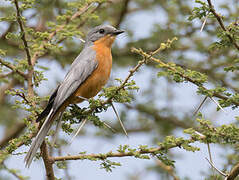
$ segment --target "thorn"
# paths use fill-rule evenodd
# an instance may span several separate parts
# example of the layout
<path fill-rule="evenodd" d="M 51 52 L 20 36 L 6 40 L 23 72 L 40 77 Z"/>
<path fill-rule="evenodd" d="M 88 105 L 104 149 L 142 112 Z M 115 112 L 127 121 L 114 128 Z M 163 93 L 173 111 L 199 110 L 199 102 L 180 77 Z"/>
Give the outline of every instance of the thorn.
<path fill-rule="evenodd" d="M 89 99 L 81 96 L 77 96 L 77 97 L 89 102 Z"/>
<path fill-rule="evenodd" d="M 225 177 L 229 176 L 228 175 L 224 173 L 215 167 L 215 165 L 211 162 L 210 161 L 206 156 L 205 158 L 212 167 L 213 168 L 220 174 Z"/>
<path fill-rule="evenodd" d="M 70 142 L 71 145 L 72 143 L 75 138 L 79 133 L 81 129 L 82 129 L 85 124 L 87 120 L 88 119 L 83 119 L 83 120 L 80 125 L 77 131 L 73 137 L 72 138 Z"/>
<path fill-rule="evenodd" d="M 79 40 L 84 43 L 86 42 L 86 41 L 79 37 Z"/>
<path fill-rule="evenodd" d="M 56 129 L 52 139 L 51 145 L 54 147 L 55 141 L 56 143 L 57 136 L 59 132 L 61 125 L 61 123 L 64 111 L 62 113 L 61 111 L 59 118 L 57 122 Z"/>
<path fill-rule="evenodd" d="M 211 97 L 210 98 L 222 111 L 227 114 L 227 113 L 216 100 Z"/>
<path fill-rule="evenodd" d="M 110 125 L 105 122 L 102 123 L 114 133 L 116 133 L 116 130 L 110 126 Z"/>
<path fill-rule="evenodd" d="M 195 116 L 198 112 L 202 106 L 205 102 L 208 97 L 209 96 L 205 96 L 205 97 L 201 103 L 200 104 L 196 111 L 193 113 L 193 116 Z"/>
<path fill-rule="evenodd" d="M 202 138 L 203 138 L 207 137 L 201 133 L 197 131 L 194 132 Z"/>
<path fill-rule="evenodd" d="M 117 111 L 113 104 L 113 101 L 111 104 L 114 112 L 115 112 L 116 115 L 118 120 L 119 121 L 122 128 L 124 132 L 127 137 L 128 138 L 129 138 L 126 130 L 122 121 L 121 120 Z"/>
<path fill-rule="evenodd" d="M 200 32 L 202 32 L 205 26 L 208 16 L 207 14 L 205 18 L 205 19 L 201 27 Z"/>
<path fill-rule="evenodd" d="M 210 162 L 213 163 L 211 152 L 210 146 L 208 142 L 207 144 L 207 147 L 209 156 Z M 215 170 L 216 169 L 212 168 L 213 173 L 213 177 L 215 174 Z"/>

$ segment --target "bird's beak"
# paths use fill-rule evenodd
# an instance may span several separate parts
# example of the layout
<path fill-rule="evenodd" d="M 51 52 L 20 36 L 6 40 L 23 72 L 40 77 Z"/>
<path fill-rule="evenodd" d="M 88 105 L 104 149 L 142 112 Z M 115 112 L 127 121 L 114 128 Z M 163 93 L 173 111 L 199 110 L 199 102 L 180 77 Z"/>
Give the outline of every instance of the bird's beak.
<path fill-rule="evenodd" d="M 118 35 L 124 32 L 124 30 L 116 30 L 112 32 L 112 35 Z"/>

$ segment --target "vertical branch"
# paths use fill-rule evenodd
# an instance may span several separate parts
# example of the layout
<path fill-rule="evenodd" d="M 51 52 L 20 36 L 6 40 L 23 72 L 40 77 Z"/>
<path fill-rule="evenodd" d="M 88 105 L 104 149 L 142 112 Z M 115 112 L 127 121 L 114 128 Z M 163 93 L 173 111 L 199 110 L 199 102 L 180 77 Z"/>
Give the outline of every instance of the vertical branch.
<path fill-rule="evenodd" d="M 230 40 L 233 45 L 234 45 L 237 50 L 239 50 L 239 46 L 233 38 L 229 33 L 229 32 L 226 27 L 225 27 L 221 17 L 220 16 L 215 10 L 211 1 L 212 0 L 207 0 L 208 4 L 210 8 L 210 10 L 217 20 L 219 24 L 223 30 L 223 31 L 228 32 L 227 35 L 227 36 Z"/>
<path fill-rule="evenodd" d="M 45 142 L 44 140 L 40 148 L 41 152 L 41 155 L 43 159 L 45 167 L 46 172 L 47 180 L 54 180 L 55 178 L 53 169 L 52 164 L 52 162 L 49 155 L 46 143 Z"/>
<path fill-rule="evenodd" d="M 16 0 L 14 0 L 14 3 L 16 7 L 17 15 L 17 20 L 20 27 L 21 33 L 21 38 L 23 42 L 25 51 L 26 53 L 28 64 L 29 65 L 27 77 L 28 87 L 28 93 L 29 97 L 33 98 L 34 97 L 33 84 L 32 79 L 34 71 L 33 64 L 32 65 L 31 57 L 28 45 L 25 34 L 25 32 L 22 20 L 21 13 L 19 8 L 18 1 Z M 34 102 L 32 105 L 34 106 Z"/>
<path fill-rule="evenodd" d="M 21 33 L 22 33 L 21 38 L 24 44 L 24 48 L 26 52 L 28 63 L 30 67 L 32 65 L 31 60 L 30 52 L 29 49 L 28 44 L 26 40 L 24 26 L 23 28 L 23 23 L 21 19 L 21 15 L 20 10 L 18 5 L 18 1 L 16 0 L 14 0 L 15 6 L 16 6 L 17 14 L 17 20 L 20 27 Z"/>

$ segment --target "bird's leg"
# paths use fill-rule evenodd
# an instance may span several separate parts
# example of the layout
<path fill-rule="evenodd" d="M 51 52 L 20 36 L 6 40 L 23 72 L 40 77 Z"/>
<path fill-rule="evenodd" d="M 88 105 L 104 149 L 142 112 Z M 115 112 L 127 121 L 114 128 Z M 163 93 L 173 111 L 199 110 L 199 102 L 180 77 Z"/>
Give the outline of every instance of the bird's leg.
<path fill-rule="evenodd" d="M 128 137 L 128 135 L 123 123 L 121 120 L 119 115 L 116 109 L 113 104 L 113 102 L 111 102 L 112 107 L 114 112 L 115 112 L 117 118 L 120 123 L 121 126 L 126 136 Z"/>

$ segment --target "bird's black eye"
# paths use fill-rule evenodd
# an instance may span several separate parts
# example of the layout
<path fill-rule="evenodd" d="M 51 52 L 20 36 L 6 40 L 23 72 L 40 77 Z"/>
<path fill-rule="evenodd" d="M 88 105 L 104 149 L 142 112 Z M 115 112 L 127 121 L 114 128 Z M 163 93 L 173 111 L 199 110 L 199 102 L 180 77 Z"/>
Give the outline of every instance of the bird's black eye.
<path fill-rule="evenodd" d="M 100 29 L 99 32 L 101 34 L 102 34 L 106 31 L 104 29 Z"/>

